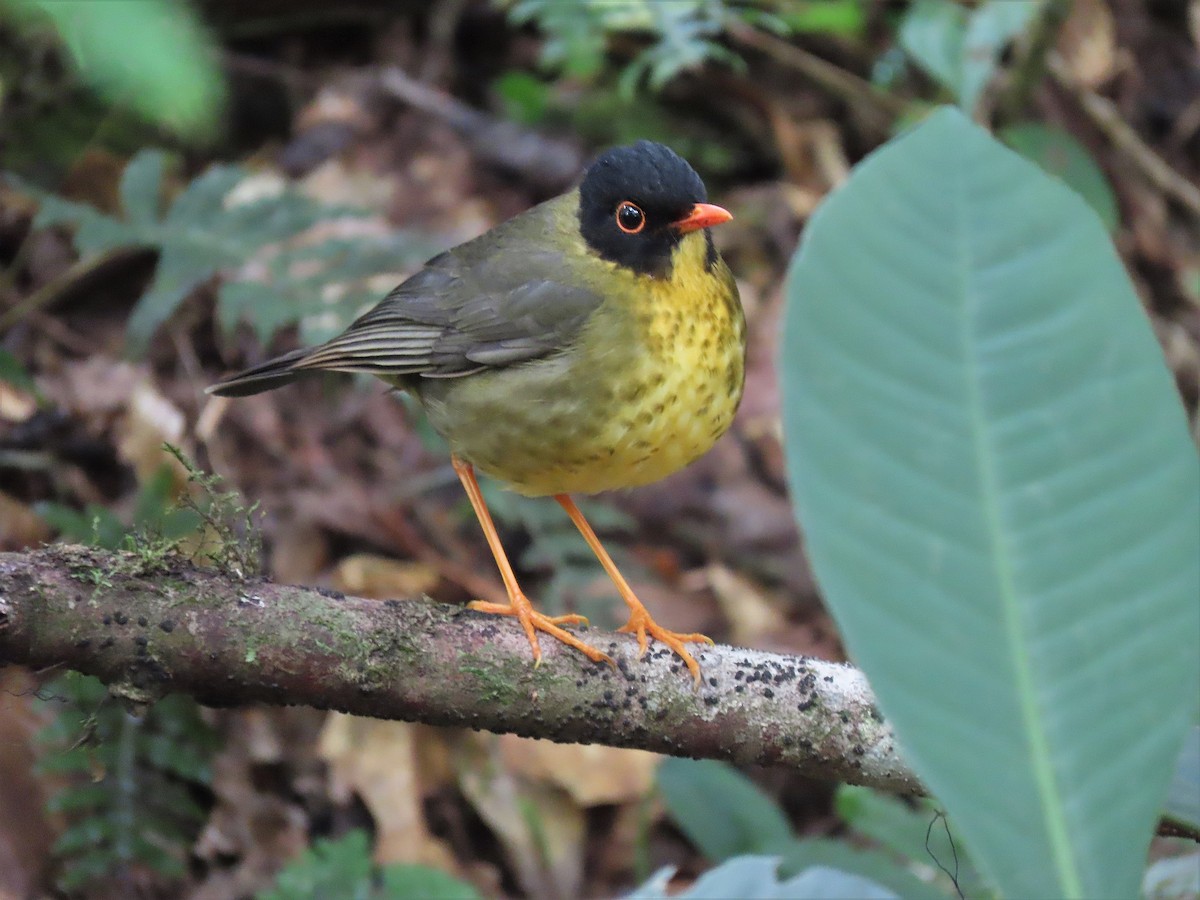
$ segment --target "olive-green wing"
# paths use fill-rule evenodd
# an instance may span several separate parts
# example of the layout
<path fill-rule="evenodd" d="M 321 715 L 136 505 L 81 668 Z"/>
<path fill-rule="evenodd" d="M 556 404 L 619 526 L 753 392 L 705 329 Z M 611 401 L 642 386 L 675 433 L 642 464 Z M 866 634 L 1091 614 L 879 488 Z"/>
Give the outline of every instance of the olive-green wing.
<path fill-rule="evenodd" d="M 448 377 L 539 358 L 560 350 L 572 343 L 583 324 L 603 299 L 585 283 L 572 283 L 568 276 L 580 264 L 568 265 L 562 253 L 509 245 L 504 252 L 467 266 L 452 252 L 436 258 L 348 328 L 344 334 L 313 351 L 308 360 L 325 369 L 330 362 L 370 366 L 356 371 Z"/>
<path fill-rule="evenodd" d="M 512 365 L 550 355 L 572 344 L 589 316 L 602 303 L 602 296 L 591 288 L 588 279 L 570 277 L 594 262 L 586 256 L 569 262 L 563 254 L 520 239 L 506 241 L 502 253 L 480 254 L 475 242 L 436 257 L 337 337 L 311 350 L 299 350 L 250 369 L 210 388 L 210 392 L 230 396 L 241 396 L 280 386 L 302 371 L 319 369 L 396 376 L 457 377 L 491 367 Z"/>

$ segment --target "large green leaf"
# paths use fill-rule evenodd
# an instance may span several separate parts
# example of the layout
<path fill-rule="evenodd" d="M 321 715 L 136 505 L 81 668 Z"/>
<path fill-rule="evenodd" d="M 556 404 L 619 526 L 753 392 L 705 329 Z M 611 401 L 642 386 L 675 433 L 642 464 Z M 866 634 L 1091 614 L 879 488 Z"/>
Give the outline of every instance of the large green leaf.
<path fill-rule="evenodd" d="M 659 766 L 657 782 L 669 813 L 679 827 L 705 856 L 714 861 L 721 861 L 742 854 L 763 854 L 779 852 L 793 843 L 791 826 L 777 805 L 750 780 L 731 765 L 717 761 L 668 758 Z"/>
<path fill-rule="evenodd" d="M 936 805 L 928 800 L 911 805 L 893 795 L 881 793 L 865 786 L 841 785 L 835 795 L 835 809 L 853 832 L 866 837 L 900 857 L 926 869 L 934 867 L 949 876 L 944 884 L 939 876 L 938 881 L 946 891 L 951 887 L 950 880 L 967 896 L 980 900 L 988 895 L 988 886 L 981 879 L 959 835 L 951 831 L 948 821 L 936 809 Z"/>
<path fill-rule="evenodd" d="M 865 670 L 918 771 L 945 804 L 984 871 L 1009 896 L 1132 896 L 1182 740 L 1196 710 L 1200 660 L 1200 470 L 1178 397 L 1143 311 L 1100 223 L 1077 195 L 999 144 L 956 111 L 945 108 L 865 161 L 812 219 L 790 277 L 782 363 L 789 473 L 817 577 L 853 656 Z"/>
<path fill-rule="evenodd" d="M 1164 809 L 1164 816 L 1186 825 L 1191 828 L 1200 830 L 1200 725 L 1190 730 L 1184 743 L 1183 750 L 1176 764 Z"/>
<path fill-rule="evenodd" d="M 862 876 L 893 891 L 906 900 L 947 900 L 949 894 L 934 884 L 920 878 L 883 850 L 861 847 L 848 841 L 829 838 L 806 838 L 781 851 L 780 873 L 784 876 L 800 873 L 814 866 L 825 866 Z M 929 873 L 931 862 L 927 857 L 920 861 L 925 873 Z M 973 895 L 973 900 L 982 895 Z"/>
<path fill-rule="evenodd" d="M 777 857 L 758 855 L 742 855 L 730 859 L 705 873 L 681 893 L 669 893 L 668 885 L 675 872 L 674 866 L 661 869 L 645 883 L 626 896 L 624 900 L 667 900 L 672 897 L 682 900 L 794 900 L 894 900 L 901 896 L 884 885 L 856 872 L 847 872 L 829 865 L 818 863 L 791 877 L 781 878 L 778 872 L 781 860 Z"/>
<path fill-rule="evenodd" d="M 33 27 L 47 18 L 56 29 L 82 77 L 110 101 L 130 106 L 151 121 L 192 137 L 210 137 L 217 126 L 224 92 L 216 49 L 189 4 L 164 0 L 141 0 L 135 3 L 101 3 L 94 0 L 2 0 L 0 10 L 15 15 L 20 23 Z"/>
<path fill-rule="evenodd" d="M 1002 130 L 999 135 L 1006 144 L 1075 190 L 1093 209 L 1109 231 L 1114 231 L 1121 220 L 1116 199 L 1106 177 L 1087 149 L 1067 131 L 1035 122 L 1028 122 L 1010 126 Z"/>

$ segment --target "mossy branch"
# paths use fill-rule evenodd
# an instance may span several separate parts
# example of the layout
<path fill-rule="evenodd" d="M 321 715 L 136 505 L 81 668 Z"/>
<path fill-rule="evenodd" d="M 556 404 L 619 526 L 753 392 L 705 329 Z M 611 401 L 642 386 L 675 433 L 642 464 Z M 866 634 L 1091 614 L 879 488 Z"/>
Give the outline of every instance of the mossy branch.
<path fill-rule="evenodd" d="M 568 742 L 600 743 L 747 764 L 788 765 L 811 775 L 905 793 L 921 792 L 921 784 L 901 758 L 891 728 L 881 719 L 863 674 L 848 665 L 721 646 L 698 651 L 705 681 L 698 691 L 677 657 L 658 647 L 639 660 L 635 641 L 630 636 L 590 632 L 587 638 L 617 659 L 617 669 L 592 662 L 549 639 L 543 639 L 544 663 L 534 668 L 527 642 L 515 622 L 420 600 L 375 601 L 259 580 L 241 580 L 171 558 L 146 566 L 137 556 L 57 544 L 28 554 L 0 553 L 0 663 L 67 667 L 102 678 L 116 695 L 140 704 L 171 692 L 187 693 L 206 705 L 299 704 L 369 716 L 484 729 Z"/>

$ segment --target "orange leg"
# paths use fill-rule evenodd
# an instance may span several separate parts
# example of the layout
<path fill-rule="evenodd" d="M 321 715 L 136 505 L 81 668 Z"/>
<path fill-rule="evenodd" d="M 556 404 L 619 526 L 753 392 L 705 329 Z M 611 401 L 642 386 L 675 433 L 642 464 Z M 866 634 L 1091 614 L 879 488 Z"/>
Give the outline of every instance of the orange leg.
<path fill-rule="evenodd" d="M 538 630 L 547 633 L 584 654 L 590 659 L 614 664 L 611 657 L 583 642 L 559 626 L 565 624 L 587 624 L 586 618 L 579 615 L 550 617 L 536 611 L 529 600 L 520 589 L 480 490 L 471 465 L 456 458 L 451 458 L 454 468 L 467 494 L 497 564 L 509 598 L 509 605 L 480 601 L 469 604 L 470 608 L 487 613 L 515 616 L 521 624 L 532 647 L 535 665 L 540 665 L 542 658 L 537 635 Z"/>
<path fill-rule="evenodd" d="M 701 679 L 700 666 L 683 645 L 687 642 L 701 642 L 712 645 L 713 641 L 705 635 L 697 633 L 684 634 L 670 631 L 657 624 L 632 590 L 576 505 L 568 495 L 560 494 L 555 497 L 576 526 L 616 586 L 622 598 L 631 609 L 630 620 L 618 631 L 636 634 L 642 656 L 646 653 L 648 635 L 664 643 L 683 659 L 698 686 Z"/>

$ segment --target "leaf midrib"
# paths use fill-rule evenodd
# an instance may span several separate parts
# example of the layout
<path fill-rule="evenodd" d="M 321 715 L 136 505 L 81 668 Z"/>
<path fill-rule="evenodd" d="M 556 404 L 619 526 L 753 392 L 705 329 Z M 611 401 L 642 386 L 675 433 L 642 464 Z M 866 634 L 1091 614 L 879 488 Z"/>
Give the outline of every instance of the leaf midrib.
<path fill-rule="evenodd" d="M 975 319 L 980 307 L 978 294 L 972 289 L 970 274 L 974 258 L 962 223 L 969 221 L 965 207 L 965 184 L 959 171 L 959 183 L 954 195 L 957 206 L 961 289 L 964 301 L 961 335 L 976 466 L 980 480 L 982 508 L 998 584 L 1005 636 L 1013 663 L 1020 713 L 1023 720 L 1034 778 L 1042 800 L 1042 810 L 1053 859 L 1064 895 L 1068 897 L 1083 897 L 1083 887 L 1078 861 L 1072 851 L 1069 828 L 1064 816 L 1061 792 L 1050 762 L 1050 748 L 1034 689 L 1036 683 L 1026 641 L 1022 640 L 1022 627 L 1012 555 L 998 501 L 1000 480 L 983 404 L 982 366 L 979 358 Z"/>

